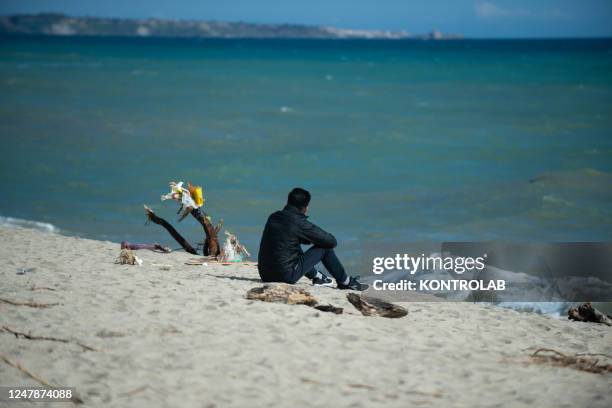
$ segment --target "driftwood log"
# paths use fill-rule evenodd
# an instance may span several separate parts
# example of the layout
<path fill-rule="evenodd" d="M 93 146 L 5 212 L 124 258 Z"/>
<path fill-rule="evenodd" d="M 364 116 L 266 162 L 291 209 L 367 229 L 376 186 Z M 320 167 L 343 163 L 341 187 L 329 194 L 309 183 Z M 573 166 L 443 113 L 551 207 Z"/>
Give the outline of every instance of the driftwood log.
<path fill-rule="evenodd" d="M 192 216 L 200 223 L 204 230 L 206 238 L 205 239 L 203 249 L 203 256 L 218 256 L 221 251 L 219 244 L 218 237 L 218 233 L 221 228 L 223 222 L 222 220 L 218 223 L 216 227 L 213 226 L 207 214 L 199 209 L 195 209 L 191 211 Z"/>
<path fill-rule="evenodd" d="M 197 255 L 196 249 L 183 237 L 177 232 L 173 226 L 163 219 L 159 217 L 154 213 L 152 209 L 145 205 L 144 206 L 145 212 L 148 218 L 148 222 L 152 222 L 165 228 L 170 234 L 181 246 L 185 251 L 191 254 Z"/>
<path fill-rule="evenodd" d="M 221 252 L 218 239 L 218 233 L 222 227 L 223 221 L 221 220 L 214 228 L 207 214 L 199 209 L 195 209 L 191 211 L 191 215 L 200 223 L 204 230 L 205 234 L 205 238 L 203 246 L 203 255 L 208 256 L 218 256 Z M 197 251 L 172 225 L 162 218 L 157 216 L 152 209 L 145 205 L 145 212 L 149 221 L 161 226 L 167 230 L 170 234 L 181 246 L 185 251 L 191 254 L 198 255 Z"/>
<path fill-rule="evenodd" d="M 84 344 L 80 342 L 67 339 L 45 336 L 32 335 L 31 333 L 27 333 L 14 330 L 3 324 L 2 330 L 13 335 L 17 338 L 22 338 L 30 340 L 38 340 L 51 341 L 65 343 L 72 343 L 76 344 L 86 351 L 100 351 L 100 350 Z"/>
<path fill-rule="evenodd" d="M 314 308 L 320 311 L 326 312 L 330 312 L 336 314 L 342 314 L 343 312 L 343 308 L 337 307 L 330 304 L 326 305 L 320 305 L 314 306 Z"/>
<path fill-rule="evenodd" d="M 295 286 L 282 283 L 276 284 L 266 284 L 263 286 L 250 289 L 246 295 L 247 299 L 278 303 L 283 303 L 292 305 L 299 304 L 307 305 L 324 312 L 330 312 L 336 314 L 343 314 L 343 309 L 330 304 L 326 305 L 319 305 L 318 300 L 307 291 L 301 288 Z M 358 295 L 350 292 L 347 296 L 348 301 L 352 304 L 365 316 L 378 316 L 390 318 L 398 318 L 406 316 L 408 312 L 405 308 L 379 299 L 368 297 Z"/>
<path fill-rule="evenodd" d="M 589 301 L 588 303 L 584 303 L 576 307 L 573 307 L 568 310 L 568 319 L 576 321 L 601 323 L 612 327 L 612 317 L 607 315 L 593 307 Z"/>
<path fill-rule="evenodd" d="M 318 303 L 317 299 L 305 290 L 291 285 L 280 283 L 282 284 L 267 284 L 262 287 L 253 288 L 248 291 L 246 295 L 247 299 L 265 301 L 263 302 L 283 303 L 291 305 L 302 304 L 315 307 Z"/>
<path fill-rule="evenodd" d="M 33 308 L 46 308 L 54 306 L 61 304 L 59 303 L 41 303 L 26 301 L 27 302 L 13 300 L 4 298 L 0 298 L 0 302 L 3 303 L 9 304 L 15 306 L 25 306 Z"/>
<path fill-rule="evenodd" d="M 262 287 L 253 288 L 248 291 L 246 295 L 247 299 L 276 303 L 283 303 L 291 305 L 301 304 L 309 306 L 324 312 L 330 312 L 336 314 L 343 314 L 343 308 L 337 307 L 330 304 L 326 305 L 319 305 L 318 300 L 307 291 L 297 287 L 282 283 L 277 284 L 267 284 Z"/>
<path fill-rule="evenodd" d="M 353 293 L 348 293 L 347 296 L 348 301 L 354 306 L 365 316 L 378 316 L 390 318 L 400 318 L 406 316 L 408 313 L 406 309 L 402 307 L 382 300 Z"/>

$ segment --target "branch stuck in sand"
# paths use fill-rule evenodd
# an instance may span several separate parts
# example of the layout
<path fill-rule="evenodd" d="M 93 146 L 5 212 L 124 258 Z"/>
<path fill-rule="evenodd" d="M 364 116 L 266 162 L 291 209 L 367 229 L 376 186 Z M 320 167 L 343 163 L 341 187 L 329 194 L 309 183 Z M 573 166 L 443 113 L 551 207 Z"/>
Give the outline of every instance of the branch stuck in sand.
<path fill-rule="evenodd" d="M 600 364 L 598 359 L 594 356 L 603 356 L 611 360 L 612 356 L 600 353 L 582 353 L 571 356 L 553 349 L 545 348 L 540 348 L 534 352 L 531 356 L 533 362 L 542 364 L 547 363 L 555 366 L 564 367 L 568 367 L 583 371 L 594 373 L 603 374 L 612 372 L 612 364 Z M 542 353 L 549 353 L 546 355 L 540 354 Z"/>
<path fill-rule="evenodd" d="M 193 255 L 197 255 L 196 249 L 183 237 L 177 232 L 175 228 L 166 221 L 160 217 L 156 216 L 152 209 L 145 205 L 144 206 L 145 212 L 147 216 L 148 222 L 152 222 L 165 228 L 170 234 L 181 246 L 185 251 Z"/>
<path fill-rule="evenodd" d="M 26 306 L 34 308 L 46 308 L 54 306 L 59 305 L 59 303 L 44 303 L 28 302 L 16 301 L 8 299 L 2 298 L 0 298 L 0 302 L 1 302 L 16 306 Z"/>
<path fill-rule="evenodd" d="M 20 364 L 11 360 L 4 354 L 0 353 L 0 358 L 7 364 L 17 369 L 34 380 L 42 385 L 54 389 L 61 387 L 54 385 L 35 374 L 30 371 L 24 367 Z M 73 395 L 70 399 L 73 403 L 78 404 L 82 404 L 83 400 L 78 396 L 74 392 Z"/>
<path fill-rule="evenodd" d="M 88 346 L 77 341 L 66 339 L 45 336 L 41 336 L 33 335 L 27 333 L 16 331 L 4 325 L 1 329 L 12 334 L 17 338 L 21 337 L 30 340 L 39 340 L 52 341 L 66 343 L 72 343 L 76 344 L 82 348 L 87 351 L 101 351 L 101 350 Z"/>

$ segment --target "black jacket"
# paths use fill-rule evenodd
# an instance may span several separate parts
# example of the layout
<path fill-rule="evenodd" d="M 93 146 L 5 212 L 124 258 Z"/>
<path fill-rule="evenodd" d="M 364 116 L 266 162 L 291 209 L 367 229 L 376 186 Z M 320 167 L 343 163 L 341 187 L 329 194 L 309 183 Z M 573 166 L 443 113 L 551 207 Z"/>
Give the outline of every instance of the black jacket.
<path fill-rule="evenodd" d="M 261 239 L 258 257 L 258 268 L 262 280 L 268 282 L 289 282 L 293 269 L 302 259 L 303 254 L 300 244 L 312 245 L 324 248 L 333 248 L 338 244 L 334 236 L 308 221 L 306 216 L 297 208 L 287 204 L 283 210 L 277 211 L 269 216 Z"/>

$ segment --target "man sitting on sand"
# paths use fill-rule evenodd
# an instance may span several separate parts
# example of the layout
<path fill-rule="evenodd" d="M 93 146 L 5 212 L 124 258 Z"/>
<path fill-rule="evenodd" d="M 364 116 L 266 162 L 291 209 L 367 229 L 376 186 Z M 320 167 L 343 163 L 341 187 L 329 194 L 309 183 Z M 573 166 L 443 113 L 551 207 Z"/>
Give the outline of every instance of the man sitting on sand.
<path fill-rule="evenodd" d="M 261 278 L 264 282 L 282 282 L 294 284 L 303 276 L 310 278 L 316 286 L 331 286 L 332 280 L 314 268 L 321 261 L 326 269 L 336 280 L 338 289 L 363 290 L 368 286 L 360 283 L 357 277 L 349 277 L 337 257 L 333 249 L 337 244 L 335 237 L 307 220 L 306 214 L 311 197 L 309 192 L 301 188 L 294 188 L 288 195 L 287 205 L 283 209 L 270 215 L 266 224 L 261 240 L 258 258 L 258 267 Z M 313 245 L 304 253 L 301 248 L 302 245 Z"/>

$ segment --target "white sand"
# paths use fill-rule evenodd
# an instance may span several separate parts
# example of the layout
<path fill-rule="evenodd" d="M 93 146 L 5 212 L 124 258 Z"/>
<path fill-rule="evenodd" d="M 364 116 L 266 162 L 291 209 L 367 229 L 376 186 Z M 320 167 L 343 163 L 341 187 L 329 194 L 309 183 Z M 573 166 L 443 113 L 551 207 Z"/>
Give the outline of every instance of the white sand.
<path fill-rule="evenodd" d="M 305 306 L 292 306 L 245 300 L 245 291 L 260 284 L 255 266 L 188 266 L 183 263 L 193 256 L 183 253 L 159 254 L 148 251 L 136 252 L 145 262 L 144 267 L 114 265 L 119 244 L 67 237 L 30 230 L 0 227 L 0 297 L 14 300 L 61 303 L 45 310 L 0 303 L 0 323 L 19 331 L 78 340 L 104 351 L 88 352 L 73 344 L 21 339 L 0 331 L 0 352 L 49 381 L 76 387 L 88 407 L 224 407 L 265 406 L 286 407 L 460 406 L 612 407 L 612 375 L 598 375 L 568 368 L 529 364 L 529 354 L 540 347 L 554 348 L 567 353 L 592 352 L 612 354 L 612 327 L 565 321 L 474 304 L 442 303 L 406 303 L 410 315 L 399 320 L 361 316 L 345 299 L 346 292 L 328 288 L 313 288 L 305 281 L 301 284 L 321 300 L 345 308 L 345 315 L 326 314 Z M 0 386 L 37 385 L 32 380 L 0 360 Z M 17 268 L 34 267 L 36 271 L 17 276 Z M 162 270 L 151 263 L 172 264 L 171 271 Z M 56 289 L 32 291 L 32 286 Z"/>

